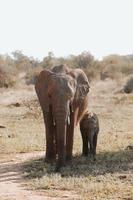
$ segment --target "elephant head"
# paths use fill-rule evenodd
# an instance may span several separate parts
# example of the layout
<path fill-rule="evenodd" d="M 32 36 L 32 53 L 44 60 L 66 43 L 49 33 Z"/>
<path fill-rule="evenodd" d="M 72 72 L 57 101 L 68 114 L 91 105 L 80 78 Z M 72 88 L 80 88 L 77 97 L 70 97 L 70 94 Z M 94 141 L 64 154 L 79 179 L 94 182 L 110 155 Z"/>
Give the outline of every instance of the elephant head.
<path fill-rule="evenodd" d="M 76 87 L 75 100 L 80 101 L 82 101 L 87 94 L 88 94 L 90 86 L 88 80 L 88 79 L 84 72 L 80 69 L 72 69 L 70 68 L 65 64 L 63 65 L 56 66 L 52 68 L 52 72 L 55 72 L 57 74 L 66 74 L 70 76 L 74 79 L 75 79 L 76 85 Z"/>

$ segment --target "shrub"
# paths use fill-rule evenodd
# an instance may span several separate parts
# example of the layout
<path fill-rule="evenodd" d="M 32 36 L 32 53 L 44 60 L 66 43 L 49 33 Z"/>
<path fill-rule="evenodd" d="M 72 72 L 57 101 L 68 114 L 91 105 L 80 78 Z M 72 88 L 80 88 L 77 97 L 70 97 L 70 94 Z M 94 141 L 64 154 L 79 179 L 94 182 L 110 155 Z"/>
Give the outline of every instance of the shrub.
<path fill-rule="evenodd" d="M 35 84 L 36 80 L 36 79 L 39 74 L 39 73 L 44 69 L 40 66 L 37 67 L 32 69 L 27 72 L 25 79 L 26 79 L 26 83 L 29 85 L 30 84 Z"/>
<path fill-rule="evenodd" d="M 14 85 L 16 81 L 16 77 L 17 71 L 14 65 L 14 61 L 13 60 L 10 56 L 6 55 L 2 56 L 1 54 L 0 56 L 0 87 L 10 87 Z"/>
<path fill-rule="evenodd" d="M 0 87 L 6 87 L 6 88 L 14 86 L 16 82 L 16 80 L 14 76 L 7 74 L 0 69 Z"/>
<path fill-rule="evenodd" d="M 20 51 L 16 51 L 12 53 L 12 56 L 6 55 L 0 55 L 0 87 L 8 87 L 12 86 L 17 83 L 22 82 L 20 83 L 34 84 L 37 76 L 41 70 L 46 69 L 50 69 L 54 66 L 65 64 L 71 67 L 72 68 L 81 68 L 86 74 L 90 82 L 93 79 L 99 79 L 101 78 L 103 80 L 107 78 L 116 79 L 118 79 L 124 76 L 128 76 L 129 74 L 133 74 L 133 55 L 126 56 L 114 55 L 110 55 L 106 57 L 101 61 L 96 60 L 90 53 L 90 52 L 85 51 L 78 55 L 70 55 L 67 57 L 55 57 L 53 53 L 49 51 L 48 56 L 47 56 L 41 61 L 39 61 L 31 57 L 29 57 L 25 55 Z M 23 73 L 23 78 L 22 76 Z"/>
<path fill-rule="evenodd" d="M 133 77 L 130 77 L 127 81 L 125 86 L 124 87 L 124 92 L 127 93 L 131 93 L 133 90 Z"/>
<path fill-rule="evenodd" d="M 123 75 L 127 76 L 128 75 L 132 73 L 133 73 L 133 61 L 130 57 L 126 56 L 115 55 L 112 55 L 105 57 L 102 62 L 101 65 L 102 63 L 101 74 L 101 79 L 103 80 L 107 78 L 116 79 L 122 76 Z"/>

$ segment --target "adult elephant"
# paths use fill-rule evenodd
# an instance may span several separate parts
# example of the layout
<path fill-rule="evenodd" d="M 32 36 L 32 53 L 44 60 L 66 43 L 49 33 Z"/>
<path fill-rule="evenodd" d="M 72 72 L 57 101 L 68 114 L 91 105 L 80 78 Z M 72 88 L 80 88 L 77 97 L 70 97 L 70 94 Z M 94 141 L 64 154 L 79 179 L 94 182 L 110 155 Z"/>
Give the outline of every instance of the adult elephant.
<path fill-rule="evenodd" d="M 57 164 L 57 171 L 65 164 L 66 160 L 71 161 L 72 155 L 74 128 L 78 123 L 86 111 L 88 106 L 88 101 L 89 83 L 87 77 L 83 71 L 79 69 L 75 69 L 73 70 L 65 65 L 61 65 L 53 68 L 51 71 L 47 70 L 43 70 L 39 75 L 35 85 L 35 89 L 42 109 L 43 113 L 46 130 L 46 160 L 51 161 L 56 158 L 56 153 L 58 157 Z"/>

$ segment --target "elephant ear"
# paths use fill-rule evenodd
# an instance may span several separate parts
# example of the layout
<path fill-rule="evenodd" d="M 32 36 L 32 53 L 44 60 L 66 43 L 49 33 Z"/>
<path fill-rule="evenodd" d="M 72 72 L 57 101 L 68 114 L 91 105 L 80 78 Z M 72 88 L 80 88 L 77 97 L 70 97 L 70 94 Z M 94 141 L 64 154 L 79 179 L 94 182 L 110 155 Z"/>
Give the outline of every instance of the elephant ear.
<path fill-rule="evenodd" d="M 44 112 L 49 112 L 49 102 L 48 91 L 48 87 L 50 79 L 53 73 L 51 71 L 47 70 L 43 70 L 43 72 L 42 70 L 37 78 L 37 80 L 35 84 L 35 88 L 39 101 L 40 104 L 43 111 Z"/>
<path fill-rule="evenodd" d="M 87 95 L 89 91 L 90 86 L 89 83 L 88 79 L 85 73 L 81 70 L 77 69 L 75 75 L 76 73 L 77 87 L 76 94 L 76 98 L 80 101 L 84 99 Z"/>
<path fill-rule="evenodd" d="M 78 90 L 80 99 L 82 99 L 88 94 L 89 90 L 89 84 L 87 83 L 83 83 L 85 84 L 80 84 L 77 89 Z"/>

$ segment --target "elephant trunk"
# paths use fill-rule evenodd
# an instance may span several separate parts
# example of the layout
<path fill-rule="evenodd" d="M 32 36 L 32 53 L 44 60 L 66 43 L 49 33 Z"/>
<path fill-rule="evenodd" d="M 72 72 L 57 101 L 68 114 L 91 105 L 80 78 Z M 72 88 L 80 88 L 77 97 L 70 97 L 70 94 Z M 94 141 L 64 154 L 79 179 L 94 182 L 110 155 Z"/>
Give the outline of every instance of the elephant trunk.
<path fill-rule="evenodd" d="M 71 124 L 70 123 L 70 118 L 69 120 L 70 112 L 70 102 L 68 102 L 64 105 L 61 101 L 60 103 L 60 107 L 57 106 L 56 108 L 54 107 L 53 111 L 54 111 L 53 115 L 55 120 L 56 132 L 57 151 L 58 158 L 57 165 L 57 171 L 59 171 L 61 167 L 65 164 L 66 156 L 66 137 L 67 125 Z"/>
<path fill-rule="evenodd" d="M 57 169 L 55 170 L 59 171 L 61 167 L 65 164 L 66 156 L 66 135 L 67 121 L 66 116 L 60 115 L 59 117 L 59 113 L 56 118 L 56 123 L 57 139 L 57 155 L 58 153 Z"/>

